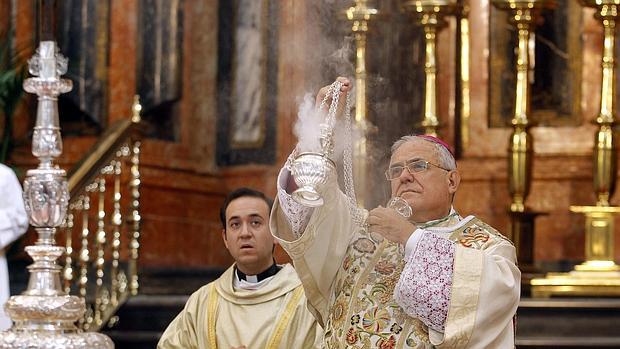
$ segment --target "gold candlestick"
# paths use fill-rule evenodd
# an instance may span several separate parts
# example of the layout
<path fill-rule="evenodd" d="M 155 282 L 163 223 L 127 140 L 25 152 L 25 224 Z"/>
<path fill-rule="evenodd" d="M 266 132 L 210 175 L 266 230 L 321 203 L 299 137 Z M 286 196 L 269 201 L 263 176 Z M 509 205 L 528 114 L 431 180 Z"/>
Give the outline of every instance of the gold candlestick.
<path fill-rule="evenodd" d="M 528 119 L 531 104 L 530 91 L 530 75 L 531 67 L 528 50 L 530 45 L 532 32 L 535 27 L 535 21 L 542 9 L 555 6 L 555 2 L 551 0 L 492 0 L 493 5 L 499 9 L 509 12 L 511 22 L 517 30 L 516 91 L 514 112 L 511 122 L 513 129 L 510 136 L 508 151 L 508 186 L 511 197 L 511 203 L 509 208 L 510 222 L 509 237 L 515 244 L 517 251 L 519 265 L 523 272 L 522 281 L 529 285 L 529 280 L 536 276 L 537 271 L 533 264 L 534 236 L 535 218 L 542 213 L 532 211 L 526 208 L 525 202 L 529 192 L 531 181 L 533 150 L 533 139 L 528 131 L 530 124 Z"/>
<path fill-rule="evenodd" d="M 620 5 L 619 0 L 581 0 L 581 5 L 597 8 L 596 18 L 600 20 L 604 28 L 604 42 L 602 62 L 602 74 L 600 112 L 596 120 L 598 127 L 595 137 L 593 160 L 594 164 L 593 183 L 597 201 L 596 206 L 571 206 L 570 211 L 584 214 L 586 219 L 585 225 L 586 241 L 585 253 L 586 261 L 578 266 L 570 273 L 549 273 L 546 278 L 532 280 L 532 295 L 542 297 L 558 294 L 567 295 L 601 295 L 616 296 L 620 295 L 620 267 L 614 261 L 614 215 L 620 212 L 620 206 L 610 206 L 609 201 L 615 190 L 617 165 L 616 161 L 617 147 L 613 129 L 615 122 L 615 58 L 616 22 Z"/>
<path fill-rule="evenodd" d="M 537 17 L 541 9 L 554 6 L 555 2 L 551 0 L 492 0 L 493 5 L 502 10 L 510 12 L 511 21 L 518 31 L 516 92 L 514 114 L 512 119 L 513 131 L 510 136 L 508 164 L 509 172 L 509 189 L 512 199 L 510 212 L 525 212 L 525 201 L 529 192 L 531 180 L 533 145 L 533 140 L 528 131 L 529 125 L 528 115 L 530 111 L 531 100 L 530 95 L 530 73 L 531 67 L 528 52 L 530 37 Z"/>
<path fill-rule="evenodd" d="M 366 61 L 366 55 L 368 24 L 373 18 L 376 18 L 379 12 L 377 9 L 368 7 L 367 0 L 354 0 L 354 5 L 343 12 L 344 18 L 351 22 L 356 44 L 356 55 L 355 84 L 356 93 L 355 106 L 355 123 L 361 134 L 354 144 L 353 155 L 353 172 L 355 180 L 357 199 L 358 204 L 363 207 L 368 200 L 367 171 L 368 173 L 367 158 L 367 139 L 368 133 L 371 128 L 367 119 L 367 84 Z"/>
<path fill-rule="evenodd" d="M 465 5 L 459 17 L 458 40 L 460 50 L 459 65 L 460 91 L 459 106 L 460 110 L 458 124 L 460 135 L 459 139 L 461 143 L 456 147 L 457 154 L 462 153 L 469 145 L 470 137 L 469 126 L 469 122 L 471 114 L 470 91 L 470 72 L 469 68 L 470 62 L 470 26 L 468 17 L 469 15 L 469 7 Z"/>
<path fill-rule="evenodd" d="M 437 136 L 437 131 L 440 126 L 439 120 L 437 114 L 437 87 L 436 83 L 437 69 L 436 35 L 446 24 L 445 17 L 454 14 L 460 7 L 455 0 L 412 0 L 403 2 L 403 6 L 404 10 L 413 14 L 419 24 L 424 28 L 425 36 L 425 79 L 424 102 L 424 118 L 421 125 L 424 127 L 425 134 Z"/>

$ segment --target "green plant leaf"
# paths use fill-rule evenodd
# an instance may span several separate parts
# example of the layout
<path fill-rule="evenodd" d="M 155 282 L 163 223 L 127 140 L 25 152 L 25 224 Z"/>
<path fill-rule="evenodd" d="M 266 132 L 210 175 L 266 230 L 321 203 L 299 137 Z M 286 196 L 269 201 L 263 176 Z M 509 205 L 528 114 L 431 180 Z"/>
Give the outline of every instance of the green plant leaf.
<path fill-rule="evenodd" d="M 13 125 L 13 115 L 17 106 L 23 95 L 23 82 L 26 77 L 26 63 L 22 58 L 21 54 L 11 55 L 11 41 L 9 35 L 0 36 L 0 111 L 4 118 L 4 127 L 0 144 L 0 162 L 5 163 L 13 147 L 13 137 L 12 133 Z M 23 52 L 23 50 L 18 51 Z"/>

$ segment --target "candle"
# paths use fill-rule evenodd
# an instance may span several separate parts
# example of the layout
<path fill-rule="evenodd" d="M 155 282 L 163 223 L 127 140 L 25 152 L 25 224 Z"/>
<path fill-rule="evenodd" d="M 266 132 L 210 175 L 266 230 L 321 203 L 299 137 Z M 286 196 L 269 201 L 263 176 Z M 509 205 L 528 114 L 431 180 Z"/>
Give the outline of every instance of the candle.
<path fill-rule="evenodd" d="M 39 5 L 39 19 L 40 41 L 54 41 L 55 27 L 55 0 L 40 0 Z"/>

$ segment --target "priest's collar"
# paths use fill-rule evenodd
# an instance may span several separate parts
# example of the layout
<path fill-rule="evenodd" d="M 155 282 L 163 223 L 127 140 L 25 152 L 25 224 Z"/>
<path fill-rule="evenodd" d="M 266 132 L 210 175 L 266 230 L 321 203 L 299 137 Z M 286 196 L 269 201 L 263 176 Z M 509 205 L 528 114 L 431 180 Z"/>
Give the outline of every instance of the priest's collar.
<path fill-rule="evenodd" d="M 235 268 L 236 273 L 239 279 L 240 280 L 244 280 L 250 283 L 257 283 L 263 280 L 273 276 L 281 269 L 275 262 L 266 270 L 256 275 L 247 275 L 242 272 L 237 268 Z"/>
<path fill-rule="evenodd" d="M 443 225 L 443 223 L 449 222 L 452 218 L 456 217 L 460 217 L 457 211 L 452 207 L 451 208 L 450 212 L 447 216 L 437 219 L 422 223 L 417 223 L 417 227 L 423 229 L 430 227 L 439 226 Z"/>

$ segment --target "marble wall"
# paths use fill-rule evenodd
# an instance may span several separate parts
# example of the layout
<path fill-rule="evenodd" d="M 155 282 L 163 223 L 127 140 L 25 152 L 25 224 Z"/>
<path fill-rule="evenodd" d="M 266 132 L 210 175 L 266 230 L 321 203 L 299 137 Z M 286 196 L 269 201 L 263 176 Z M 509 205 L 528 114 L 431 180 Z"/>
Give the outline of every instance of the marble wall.
<path fill-rule="evenodd" d="M 322 21 L 348 3 L 337 1 L 277 0 L 277 10 L 268 16 L 269 23 L 277 23 L 277 31 L 273 33 L 277 42 L 269 78 L 278 90 L 272 90 L 271 114 L 267 114 L 266 148 L 233 148 L 235 137 L 255 139 L 253 134 L 232 133 L 229 127 L 222 142 L 222 126 L 235 120 L 231 114 L 221 114 L 221 44 L 218 32 L 222 27 L 221 6 L 225 3 L 217 0 L 186 0 L 178 2 L 183 12 L 181 88 L 175 112 L 177 135 L 174 139 L 146 138 L 142 154 L 142 195 L 143 223 L 141 266 L 150 267 L 227 266 L 231 261 L 221 241 L 218 209 L 226 192 L 241 185 L 262 189 L 273 197 L 277 172 L 296 142 L 292 132 L 300 97 L 330 82 L 337 70 L 329 70 L 320 60 L 322 53 L 316 46 L 323 40 L 333 40 L 332 47 L 340 45 L 347 28 L 342 24 L 325 32 Z M 575 261 L 583 258 L 584 218 L 569 212 L 569 205 L 594 204 L 591 157 L 595 127 L 591 124 L 598 111 L 602 30 L 590 10 L 583 10 L 581 31 L 581 74 L 578 122 L 560 127 L 544 124 L 531 129 L 535 142 L 535 154 L 532 189 L 527 201 L 530 208 L 548 213 L 536 220 L 535 257 L 539 262 Z M 489 64 L 490 34 L 488 1 L 474 0 L 470 2 L 471 44 L 471 95 L 470 142 L 463 149 L 459 164 L 463 177 L 462 186 L 456 198 L 456 206 L 462 214 L 476 214 L 502 231 L 508 230 L 507 150 L 510 127 L 490 127 L 490 89 Z M 412 81 L 420 77 L 419 35 L 409 19 L 399 14 L 396 0 L 380 5 L 396 17 L 379 25 L 375 36 L 369 39 L 369 73 L 377 78 L 369 91 L 375 99 L 385 98 L 371 108 L 381 129 L 374 139 L 377 149 L 384 149 L 397 135 L 414 131 L 422 87 Z M 139 16 L 139 0 L 110 0 L 110 23 L 106 110 L 108 122 L 129 117 L 133 94 L 137 91 Z M 455 114 L 455 22 L 439 34 L 439 112 L 443 126 L 439 134 L 453 144 L 457 138 Z M 28 139 L 33 120 L 33 100 L 23 103 L 15 132 L 22 145 L 13 155 L 12 161 L 25 169 L 33 166 Z M 69 167 L 83 155 L 97 137 L 84 135 L 65 137 L 65 151 L 60 165 Z M 30 2 L 17 1 L 19 8 L 15 23 L 17 40 L 32 41 L 34 15 Z M 257 160 L 243 151 L 271 152 L 261 161 Z M 332 6 L 327 13 L 317 10 L 318 3 Z M 620 257 L 620 239 L 616 239 L 616 256 Z M 386 53 L 385 48 L 397 50 L 398 56 Z M 277 259 L 286 261 L 286 256 L 279 250 Z M 617 194 L 611 202 L 618 204 Z"/>

